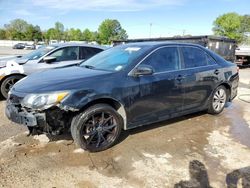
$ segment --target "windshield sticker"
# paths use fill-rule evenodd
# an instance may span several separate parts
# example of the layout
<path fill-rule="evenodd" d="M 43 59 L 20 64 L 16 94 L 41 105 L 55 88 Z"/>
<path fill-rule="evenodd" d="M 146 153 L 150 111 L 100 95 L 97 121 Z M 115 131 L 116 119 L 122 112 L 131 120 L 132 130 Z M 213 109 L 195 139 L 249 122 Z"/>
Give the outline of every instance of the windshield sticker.
<path fill-rule="evenodd" d="M 142 48 L 138 47 L 129 47 L 125 49 L 125 51 L 134 52 L 134 51 L 138 51 Z"/>
<path fill-rule="evenodd" d="M 115 68 L 116 71 L 119 71 L 124 67 L 120 65 Z"/>

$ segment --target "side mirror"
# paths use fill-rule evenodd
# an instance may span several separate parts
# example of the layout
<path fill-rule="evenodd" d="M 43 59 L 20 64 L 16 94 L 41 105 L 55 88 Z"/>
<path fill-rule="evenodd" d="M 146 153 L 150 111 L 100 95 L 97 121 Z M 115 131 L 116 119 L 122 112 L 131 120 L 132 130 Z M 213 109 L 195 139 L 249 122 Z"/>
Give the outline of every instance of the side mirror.
<path fill-rule="evenodd" d="M 137 77 L 143 75 L 152 75 L 154 72 L 152 67 L 148 65 L 140 65 L 134 69 L 133 74 L 136 78 Z"/>
<path fill-rule="evenodd" d="M 47 63 L 51 63 L 56 61 L 56 57 L 51 56 L 47 56 L 43 58 L 43 61 Z"/>

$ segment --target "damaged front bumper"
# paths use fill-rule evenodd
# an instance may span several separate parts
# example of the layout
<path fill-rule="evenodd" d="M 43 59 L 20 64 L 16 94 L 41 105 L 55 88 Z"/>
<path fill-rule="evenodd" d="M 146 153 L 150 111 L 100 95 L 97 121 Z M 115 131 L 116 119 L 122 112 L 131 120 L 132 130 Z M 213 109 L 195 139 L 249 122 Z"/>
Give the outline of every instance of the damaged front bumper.
<path fill-rule="evenodd" d="M 41 113 L 27 112 L 23 110 L 21 112 L 20 108 L 19 108 L 12 104 L 8 103 L 7 103 L 5 111 L 5 113 L 9 120 L 10 120 L 18 124 L 24 125 L 29 127 L 42 126 L 46 126 L 46 117 L 45 113 Z"/>
<path fill-rule="evenodd" d="M 65 110 L 58 107 L 59 106 L 54 106 L 48 109 L 44 110 L 36 110 L 24 107 L 21 104 L 22 99 L 24 98 L 25 94 L 15 93 L 14 95 L 12 92 L 6 102 L 6 104 L 5 113 L 8 119 L 15 123 L 20 124 L 25 126 L 29 129 L 30 133 L 29 135 L 33 135 L 45 133 L 47 134 L 57 135 L 62 133 L 68 130 L 71 124 L 72 116 L 73 118 L 74 113 L 70 111 L 65 111 Z"/>

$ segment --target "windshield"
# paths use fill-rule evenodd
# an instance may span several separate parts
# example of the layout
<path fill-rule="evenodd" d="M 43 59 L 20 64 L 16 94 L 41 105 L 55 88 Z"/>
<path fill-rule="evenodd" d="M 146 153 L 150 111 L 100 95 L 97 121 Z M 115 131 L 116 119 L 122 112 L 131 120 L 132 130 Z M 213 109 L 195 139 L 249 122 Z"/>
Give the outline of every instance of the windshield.
<path fill-rule="evenodd" d="M 47 47 L 42 47 L 32 52 L 22 56 L 21 58 L 24 59 L 35 60 L 41 58 L 41 57 L 55 48 L 55 46 L 45 46 Z"/>
<path fill-rule="evenodd" d="M 80 66 L 93 69 L 98 69 L 110 71 L 118 71 L 122 70 L 128 65 L 141 55 L 145 50 L 146 46 L 141 47 L 137 46 L 129 46 L 131 47 L 125 46 L 120 46 L 112 48 L 111 48 L 100 53 L 87 60 L 80 65 Z"/>

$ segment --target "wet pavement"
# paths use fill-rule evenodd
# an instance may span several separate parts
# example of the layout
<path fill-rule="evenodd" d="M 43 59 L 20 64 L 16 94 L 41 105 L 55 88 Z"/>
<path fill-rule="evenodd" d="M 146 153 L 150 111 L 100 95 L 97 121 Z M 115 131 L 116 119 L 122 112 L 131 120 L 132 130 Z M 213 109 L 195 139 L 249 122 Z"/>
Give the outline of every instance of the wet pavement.
<path fill-rule="evenodd" d="M 10 122 L 3 116 L 4 101 L 0 102 L 1 115 L 0 126 L 0 187 L 174 187 L 178 188 L 191 187 L 241 187 L 245 188 L 250 186 L 250 104 L 241 100 L 237 97 L 219 116 L 213 116 L 202 112 L 131 130 L 123 133 L 120 142 L 110 149 L 97 153 L 90 153 L 77 148 L 71 138 L 70 134 L 49 138 L 44 135 L 32 137 L 27 137 L 27 130 L 23 127 Z M 250 102 L 250 97 L 241 95 L 250 93 L 249 76 L 250 70 L 245 68 L 238 96 Z"/>

